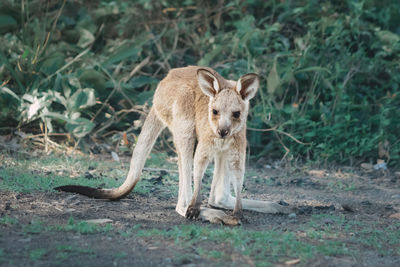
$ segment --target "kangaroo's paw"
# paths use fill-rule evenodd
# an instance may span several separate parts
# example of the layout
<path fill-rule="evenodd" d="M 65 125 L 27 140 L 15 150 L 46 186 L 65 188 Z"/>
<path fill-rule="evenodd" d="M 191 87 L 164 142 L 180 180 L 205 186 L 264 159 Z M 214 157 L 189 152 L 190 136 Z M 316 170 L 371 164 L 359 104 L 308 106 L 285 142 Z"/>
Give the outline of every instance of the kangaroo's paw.
<path fill-rule="evenodd" d="M 189 207 L 187 209 L 185 217 L 192 220 L 198 218 L 200 213 L 200 207 L 196 205 L 189 205 Z"/>
<path fill-rule="evenodd" d="M 224 212 L 225 211 L 207 208 L 201 208 L 200 211 L 200 218 L 205 221 L 209 221 L 210 223 L 217 224 L 231 225 L 232 226 L 241 225 L 241 219 L 236 216 L 229 215 Z"/>

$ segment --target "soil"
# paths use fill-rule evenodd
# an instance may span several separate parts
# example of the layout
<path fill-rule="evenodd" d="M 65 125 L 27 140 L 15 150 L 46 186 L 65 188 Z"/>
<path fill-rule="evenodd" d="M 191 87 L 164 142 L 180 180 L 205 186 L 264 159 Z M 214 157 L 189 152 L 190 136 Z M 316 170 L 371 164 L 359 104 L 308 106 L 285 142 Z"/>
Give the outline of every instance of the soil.
<path fill-rule="evenodd" d="M 113 229 L 125 231 L 140 223 L 142 229 L 169 229 L 177 225 L 193 224 L 207 226 L 208 222 L 190 221 L 178 215 L 175 211 L 176 195 L 157 194 L 160 189 L 158 185 L 149 196 L 132 193 L 126 198 L 119 201 L 93 200 L 79 195 L 56 192 L 19 193 L 2 191 L 0 195 L 0 211 L 1 217 L 7 216 L 18 220 L 18 224 L 0 224 L 0 246 L 3 250 L 4 261 L 0 262 L 1 266 L 134 266 L 208 266 L 216 264 L 212 259 L 200 256 L 188 258 L 172 256 L 193 252 L 193 247 L 181 248 L 172 240 L 153 237 L 140 237 L 101 233 L 84 235 L 74 232 L 40 231 L 36 234 L 26 234 L 20 225 L 29 225 L 36 221 L 42 221 L 49 225 L 64 225 L 72 215 L 75 220 L 104 219 L 112 219 Z M 322 214 L 343 215 L 347 221 L 354 220 L 373 224 L 382 229 L 394 224 L 399 224 L 400 220 L 395 214 L 400 213 L 400 178 L 393 174 L 373 170 L 366 172 L 352 169 L 320 170 L 301 170 L 289 171 L 268 166 L 268 168 L 253 168 L 250 176 L 245 179 L 245 198 L 279 201 L 283 204 L 292 206 L 296 215 L 271 215 L 245 211 L 242 228 L 260 231 L 264 230 L 297 231 L 301 225 L 308 223 L 313 214 Z M 333 257 L 320 257 L 299 264 L 309 266 L 400 266 L 400 258 L 392 255 L 383 256 L 373 249 L 366 247 L 358 247 L 360 254 L 356 257 L 343 256 Z M 63 245 L 82 248 L 89 247 L 96 253 L 74 253 L 70 248 L 70 257 L 60 258 L 45 255 L 35 260 L 28 256 L 28 252 L 40 247 L 50 251 L 57 245 Z M 244 266 L 253 265 L 247 256 L 241 255 L 226 262 L 226 266 Z M 327 219 L 326 224 L 335 223 Z"/>

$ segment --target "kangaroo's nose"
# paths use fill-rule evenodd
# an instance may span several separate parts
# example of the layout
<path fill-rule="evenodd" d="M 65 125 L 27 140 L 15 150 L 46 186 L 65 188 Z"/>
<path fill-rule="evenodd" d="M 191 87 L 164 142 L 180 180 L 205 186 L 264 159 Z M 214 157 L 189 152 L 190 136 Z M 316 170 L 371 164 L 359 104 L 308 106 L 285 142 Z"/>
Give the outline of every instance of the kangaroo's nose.
<path fill-rule="evenodd" d="M 222 139 L 224 137 L 228 134 L 228 130 L 226 129 L 220 129 L 219 128 L 218 133 Z"/>

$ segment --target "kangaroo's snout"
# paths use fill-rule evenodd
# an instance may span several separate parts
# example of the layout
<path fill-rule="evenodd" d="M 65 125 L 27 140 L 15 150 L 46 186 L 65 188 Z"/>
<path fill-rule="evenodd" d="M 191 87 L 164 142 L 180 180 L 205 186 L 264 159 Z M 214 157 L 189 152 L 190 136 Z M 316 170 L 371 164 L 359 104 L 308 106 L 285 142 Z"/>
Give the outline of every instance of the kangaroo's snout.
<path fill-rule="evenodd" d="M 220 129 L 218 130 L 218 134 L 219 134 L 221 138 L 223 138 L 228 135 L 229 131 L 228 129 Z"/>

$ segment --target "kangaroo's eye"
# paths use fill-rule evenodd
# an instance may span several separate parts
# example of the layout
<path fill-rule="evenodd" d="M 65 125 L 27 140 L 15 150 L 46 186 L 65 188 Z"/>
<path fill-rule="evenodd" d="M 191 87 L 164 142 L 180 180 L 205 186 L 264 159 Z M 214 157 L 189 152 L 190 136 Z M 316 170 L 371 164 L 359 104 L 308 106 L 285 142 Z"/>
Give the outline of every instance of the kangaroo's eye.
<path fill-rule="evenodd" d="M 237 119 L 238 118 L 240 117 L 240 111 L 237 111 L 232 113 L 233 117 Z"/>
<path fill-rule="evenodd" d="M 215 109 L 212 110 L 213 114 L 214 115 L 218 115 L 218 111 Z"/>

